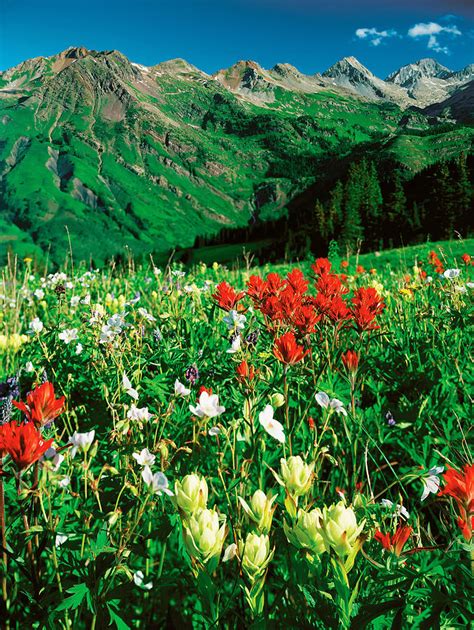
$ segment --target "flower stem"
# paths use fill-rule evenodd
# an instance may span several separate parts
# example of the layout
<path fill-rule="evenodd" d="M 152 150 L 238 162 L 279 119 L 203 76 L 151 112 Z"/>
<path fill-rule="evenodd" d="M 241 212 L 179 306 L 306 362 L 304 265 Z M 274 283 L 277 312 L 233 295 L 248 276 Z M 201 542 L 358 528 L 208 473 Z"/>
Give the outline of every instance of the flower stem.
<path fill-rule="evenodd" d="M 5 504 L 4 486 L 2 474 L 3 468 L 1 460 L 0 461 L 0 539 L 3 550 L 2 554 L 3 568 L 4 574 L 2 577 L 2 594 L 5 604 L 5 608 L 7 605 L 8 594 L 7 589 L 7 558 L 6 547 L 7 543 L 6 538 Z"/>

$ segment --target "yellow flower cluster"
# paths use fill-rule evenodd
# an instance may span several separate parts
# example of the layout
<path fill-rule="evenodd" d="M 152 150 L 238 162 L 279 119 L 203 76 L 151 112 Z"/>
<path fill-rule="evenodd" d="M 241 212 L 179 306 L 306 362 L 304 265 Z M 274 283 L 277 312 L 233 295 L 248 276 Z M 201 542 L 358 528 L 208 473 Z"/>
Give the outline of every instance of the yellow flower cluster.
<path fill-rule="evenodd" d="M 15 333 L 8 335 L 0 334 L 0 351 L 5 352 L 12 351 L 10 352 L 16 353 L 24 343 L 26 343 L 29 339 L 28 335 Z"/>

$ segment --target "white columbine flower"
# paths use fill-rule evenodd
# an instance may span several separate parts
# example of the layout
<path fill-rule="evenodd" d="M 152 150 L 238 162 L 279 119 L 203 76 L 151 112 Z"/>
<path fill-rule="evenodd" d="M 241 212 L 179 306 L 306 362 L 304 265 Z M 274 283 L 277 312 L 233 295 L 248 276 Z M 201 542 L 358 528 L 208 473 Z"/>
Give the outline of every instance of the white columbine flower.
<path fill-rule="evenodd" d="M 173 492 L 168 488 L 169 483 L 164 473 L 160 472 L 153 474 L 149 466 L 145 466 L 142 472 L 142 477 L 145 483 L 150 490 L 155 493 L 161 496 L 163 492 L 169 496 L 173 496 Z"/>
<path fill-rule="evenodd" d="M 272 405 L 266 405 L 265 410 L 259 413 L 259 421 L 261 425 L 269 435 L 281 443 L 285 442 L 285 437 L 283 425 L 279 422 L 273 418 L 274 411 Z"/>
<path fill-rule="evenodd" d="M 174 385 L 174 387 L 175 395 L 184 397 L 189 395 L 191 391 L 190 389 L 185 387 L 185 385 L 181 383 L 177 378 Z"/>
<path fill-rule="evenodd" d="M 85 454 L 89 449 L 93 442 L 95 437 L 95 430 L 83 433 L 78 433 L 76 430 L 73 435 L 69 437 L 69 442 L 72 444 L 71 455 L 74 458 L 78 450 L 82 450 Z"/>
<path fill-rule="evenodd" d="M 405 519 L 408 519 L 410 515 L 406 508 L 404 506 L 397 504 L 395 504 L 391 501 L 387 499 L 382 499 L 380 503 L 385 507 L 392 509 L 394 509 L 394 513 L 398 516 L 399 516 Z"/>
<path fill-rule="evenodd" d="M 221 414 L 225 411 L 225 407 L 219 405 L 219 400 L 217 394 L 210 394 L 206 391 L 203 391 L 200 395 L 198 403 L 196 406 L 190 405 L 189 408 L 192 413 L 199 417 L 205 417 L 212 418 Z"/>
<path fill-rule="evenodd" d="M 229 330 L 243 330 L 245 327 L 246 319 L 247 319 L 245 315 L 239 314 L 236 310 L 232 310 L 222 319 L 227 326 Z"/>
<path fill-rule="evenodd" d="M 78 336 L 78 330 L 76 329 L 65 329 L 65 330 L 61 332 L 58 336 L 59 339 L 63 341 L 67 345 L 72 341 L 73 341 L 77 340 Z"/>
<path fill-rule="evenodd" d="M 141 466 L 152 466 L 156 460 L 156 456 L 149 451 L 148 448 L 144 448 L 140 453 L 133 453 L 132 455 L 137 462 Z"/>
<path fill-rule="evenodd" d="M 38 334 L 43 330 L 44 326 L 42 321 L 37 317 L 30 322 L 29 331 L 34 334 Z"/>
<path fill-rule="evenodd" d="M 139 408 L 135 405 L 133 403 L 127 413 L 127 418 L 131 420 L 142 422 L 147 422 L 151 419 L 152 415 L 148 412 L 148 407 Z"/>
<path fill-rule="evenodd" d="M 133 574 L 133 580 L 135 584 L 145 590 L 150 590 L 153 586 L 153 582 L 151 581 L 147 583 L 144 583 L 144 576 L 143 572 L 139 570 Z"/>
<path fill-rule="evenodd" d="M 448 270 L 444 271 L 443 275 L 446 279 L 450 279 L 451 280 L 457 278 L 460 274 L 460 269 L 446 269 Z"/>
<path fill-rule="evenodd" d="M 137 390 L 133 389 L 130 381 L 127 376 L 125 372 L 124 372 L 122 380 L 122 383 L 123 387 L 129 396 L 135 400 L 138 400 L 139 396 Z"/>
<path fill-rule="evenodd" d="M 421 479 L 423 486 L 423 492 L 421 497 L 421 501 L 424 501 L 428 497 L 430 493 L 436 494 L 438 492 L 440 483 L 439 475 L 444 471 L 444 466 L 435 466 L 428 470 L 426 474 Z"/>
<path fill-rule="evenodd" d="M 43 299 L 45 294 L 43 289 L 42 289 L 39 288 L 34 291 L 34 295 L 38 300 L 42 300 Z"/>

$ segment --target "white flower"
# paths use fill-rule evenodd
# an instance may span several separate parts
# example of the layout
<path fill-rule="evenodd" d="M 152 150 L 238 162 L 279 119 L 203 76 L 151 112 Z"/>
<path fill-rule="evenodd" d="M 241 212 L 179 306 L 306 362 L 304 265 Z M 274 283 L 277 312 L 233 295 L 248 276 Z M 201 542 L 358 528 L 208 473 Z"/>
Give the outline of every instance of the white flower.
<path fill-rule="evenodd" d="M 93 442 L 95 437 L 95 430 L 91 430 L 93 431 L 82 433 L 78 433 L 76 430 L 73 435 L 69 437 L 69 441 L 72 445 L 71 453 L 71 457 L 75 457 L 78 450 L 82 450 L 85 454 L 89 449 Z"/>
<path fill-rule="evenodd" d="M 47 449 L 47 450 L 44 454 L 44 455 L 47 459 L 51 459 L 53 464 L 53 469 L 56 473 L 57 472 L 61 464 L 64 460 L 65 459 L 63 455 L 57 452 L 55 448 L 51 447 Z"/>
<path fill-rule="evenodd" d="M 72 296 L 70 300 L 70 304 L 71 308 L 76 308 L 79 303 L 81 299 L 80 296 Z"/>
<path fill-rule="evenodd" d="M 69 476 L 65 476 L 62 480 L 60 480 L 58 485 L 62 488 L 66 488 L 69 484 L 70 485 L 71 480 Z"/>
<path fill-rule="evenodd" d="M 130 381 L 127 376 L 125 372 L 124 371 L 122 381 L 123 387 L 129 396 L 135 400 L 138 400 L 139 396 L 137 390 L 133 389 Z"/>
<path fill-rule="evenodd" d="M 347 412 L 343 404 L 339 399 L 333 398 L 330 402 L 330 406 L 335 412 L 339 414 L 344 414 L 342 415 L 347 416 Z"/>
<path fill-rule="evenodd" d="M 222 319 L 227 326 L 229 330 L 243 330 L 245 327 L 246 319 L 247 319 L 245 315 L 239 314 L 236 310 L 232 310 Z"/>
<path fill-rule="evenodd" d="M 273 418 L 274 411 L 272 405 L 266 405 L 265 410 L 259 413 L 259 421 L 261 425 L 269 435 L 281 443 L 285 442 L 285 437 L 283 425 L 279 422 Z"/>
<path fill-rule="evenodd" d="M 37 317 L 30 322 L 29 331 L 34 334 L 34 333 L 38 334 L 43 330 L 44 326 L 42 321 Z"/>
<path fill-rule="evenodd" d="M 148 412 L 148 407 L 139 408 L 135 405 L 133 403 L 127 413 L 127 417 L 128 419 L 140 422 L 147 422 L 151 419 L 152 415 Z"/>
<path fill-rule="evenodd" d="M 169 483 L 164 473 L 160 472 L 153 474 L 149 466 L 145 466 L 142 472 L 142 477 L 145 483 L 153 493 L 160 495 L 163 493 L 167 494 L 169 496 L 173 496 L 173 492 L 168 489 Z"/>
<path fill-rule="evenodd" d="M 219 405 L 219 400 L 217 394 L 210 394 L 206 391 L 203 391 L 200 395 L 198 403 L 196 406 L 190 405 L 189 408 L 192 413 L 199 417 L 205 417 L 212 418 L 221 414 L 225 411 L 225 407 Z"/>
<path fill-rule="evenodd" d="M 447 269 L 443 274 L 444 277 L 451 280 L 457 278 L 460 274 L 460 269 L 454 269 L 456 268 L 452 269 Z"/>
<path fill-rule="evenodd" d="M 404 506 L 397 504 L 395 504 L 391 501 L 387 499 L 382 499 L 380 503 L 385 507 L 392 509 L 394 509 L 394 512 L 396 515 L 406 519 L 408 519 L 410 515 L 406 508 Z"/>
<path fill-rule="evenodd" d="M 156 320 L 156 318 L 149 313 L 148 312 L 145 308 L 141 307 L 136 311 L 142 316 L 142 317 L 148 321 L 153 322 L 157 321 Z"/>
<path fill-rule="evenodd" d="M 43 299 L 45 294 L 44 293 L 43 289 L 42 289 L 39 288 L 34 291 L 34 295 L 38 300 L 42 300 Z"/>
<path fill-rule="evenodd" d="M 175 395 L 184 397 L 189 395 L 191 391 L 190 389 L 186 388 L 184 384 L 182 384 L 177 378 L 174 385 L 174 387 Z"/>
<path fill-rule="evenodd" d="M 145 584 L 144 581 L 144 576 L 143 572 L 139 570 L 133 574 L 133 580 L 136 585 L 144 589 L 145 590 L 150 590 L 153 586 L 153 582 L 151 581 Z"/>
<path fill-rule="evenodd" d="M 140 453 L 133 453 L 132 455 L 140 466 L 152 466 L 156 460 L 156 456 L 149 451 L 148 448 L 144 448 Z"/>
<path fill-rule="evenodd" d="M 75 350 L 75 354 L 78 355 L 82 353 L 83 347 L 81 343 L 77 343 Z"/>
<path fill-rule="evenodd" d="M 233 559 L 237 554 L 237 552 L 238 548 L 236 543 L 230 543 L 226 548 L 224 552 L 222 562 L 226 562 Z"/>
<path fill-rule="evenodd" d="M 474 287 L 474 283 L 472 282 L 468 282 L 466 283 L 466 287 L 467 287 L 471 289 L 473 289 Z"/>
<path fill-rule="evenodd" d="M 28 361 L 25 365 L 24 370 L 26 371 L 24 372 L 30 373 L 34 371 L 34 367 L 31 361 Z"/>
<path fill-rule="evenodd" d="M 328 395 L 324 392 L 320 391 L 315 396 L 316 401 L 321 407 L 326 409 L 329 407 L 337 413 L 347 416 L 347 412 L 345 408 L 343 403 L 339 399 L 335 398 L 330 399 Z"/>
<path fill-rule="evenodd" d="M 81 301 L 82 304 L 89 305 L 91 300 L 91 298 L 90 294 L 87 294 Z"/>
<path fill-rule="evenodd" d="M 330 402 L 329 396 L 324 392 L 318 392 L 315 396 L 316 401 L 321 407 L 326 408 L 329 406 Z"/>
<path fill-rule="evenodd" d="M 218 426 L 214 426 L 210 428 L 208 432 L 208 435 L 212 437 L 215 436 L 219 435 L 221 433 L 221 429 Z"/>
<path fill-rule="evenodd" d="M 67 345 L 72 341 L 73 341 L 77 340 L 78 336 L 78 330 L 76 329 L 65 329 L 65 330 L 61 332 L 58 336 L 59 339 L 63 341 Z"/>
<path fill-rule="evenodd" d="M 421 501 L 424 501 L 428 497 L 430 493 L 436 494 L 438 492 L 440 483 L 439 475 L 444 471 L 444 466 L 436 466 L 428 470 L 425 476 L 422 477 L 421 480 L 423 484 L 423 492 L 421 497 Z"/>
<path fill-rule="evenodd" d="M 239 351 L 241 346 L 241 338 L 240 334 L 235 336 L 231 344 L 231 346 L 227 351 L 227 353 L 231 353 L 231 354 L 235 353 Z"/>
<path fill-rule="evenodd" d="M 55 538 L 55 546 L 58 547 L 58 548 L 68 540 L 68 536 L 61 534 L 57 534 Z"/>

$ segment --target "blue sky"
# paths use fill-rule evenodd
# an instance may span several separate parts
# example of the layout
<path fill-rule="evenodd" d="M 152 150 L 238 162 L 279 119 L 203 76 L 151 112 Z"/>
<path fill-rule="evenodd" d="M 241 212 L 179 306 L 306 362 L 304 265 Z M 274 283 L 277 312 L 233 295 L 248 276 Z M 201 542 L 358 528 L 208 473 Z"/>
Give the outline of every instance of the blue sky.
<path fill-rule="evenodd" d="M 133 0 L 82 0 L 75 2 L 60 0 L 0 0 L 0 69 L 3 70 L 31 57 L 52 55 L 72 45 L 102 50 L 118 49 L 134 61 L 148 65 L 176 57 L 181 57 L 210 73 L 244 59 L 253 59 L 268 68 L 279 62 L 291 63 L 307 74 L 322 71 L 342 57 L 353 55 L 382 78 L 401 65 L 429 56 L 454 69 L 458 69 L 474 61 L 474 0 Z"/>

